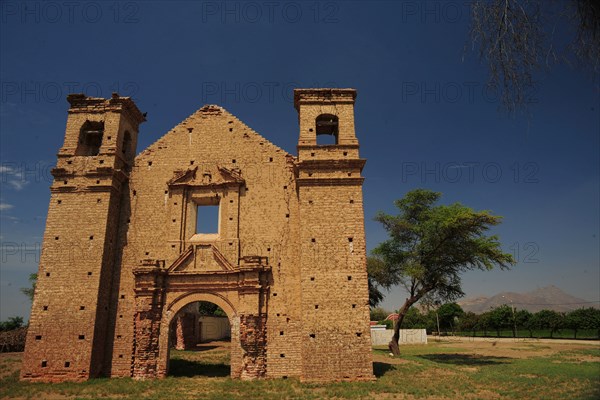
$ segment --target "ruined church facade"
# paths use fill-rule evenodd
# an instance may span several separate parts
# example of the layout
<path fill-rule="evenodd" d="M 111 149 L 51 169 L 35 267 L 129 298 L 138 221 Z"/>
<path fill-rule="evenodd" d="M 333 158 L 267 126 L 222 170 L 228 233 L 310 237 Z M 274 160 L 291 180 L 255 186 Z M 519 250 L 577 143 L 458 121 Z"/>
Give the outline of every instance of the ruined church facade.
<path fill-rule="evenodd" d="M 154 378 L 168 375 L 171 327 L 179 311 L 195 301 L 211 301 L 227 313 L 231 329 L 231 377 L 245 379 L 297 377 L 306 381 L 372 380 L 372 368 L 362 186 L 365 160 L 360 158 L 354 123 L 355 89 L 296 89 L 293 101 L 299 117 L 299 140 L 295 157 L 268 141 L 224 109 L 210 104 L 201 108 L 136 156 L 136 145 L 140 125 L 146 119 L 131 99 L 114 94 L 111 99 L 93 98 L 80 94 L 68 95 L 69 107 L 64 143 L 58 153 L 35 294 L 20 378 L 37 381 L 83 380 L 100 376 Z M 196 217 L 206 207 L 218 207 L 218 226 L 213 233 L 202 230 L 203 221 Z M 318 135 L 332 135 L 335 144 L 317 145 Z"/>

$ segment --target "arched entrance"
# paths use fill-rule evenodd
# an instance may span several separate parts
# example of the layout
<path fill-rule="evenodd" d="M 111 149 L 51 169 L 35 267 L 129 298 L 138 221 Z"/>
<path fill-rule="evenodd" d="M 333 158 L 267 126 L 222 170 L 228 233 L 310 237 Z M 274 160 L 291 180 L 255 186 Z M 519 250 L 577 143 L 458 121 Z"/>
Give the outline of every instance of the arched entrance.
<path fill-rule="evenodd" d="M 230 355 L 230 375 L 233 377 L 238 376 L 241 366 L 241 360 L 242 350 L 240 346 L 239 327 L 239 316 L 232 303 L 222 294 L 206 292 L 197 292 L 184 294 L 178 297 L 166 308 L 164 322 L 167 334 L 161 335 L 159 346 L 166 355 L 165 360 L 166 364 L 165 369 L 166 373 L 169 374 L 170 366 L 170 353 L 172 349 L 171 342 L 172 334 L 172 330 L 177 322 L 177 317 L 187 310 L 192 306 L 201 302 L 208 302 L 216 305 L 224 311 L 229 321 L 230 337 L 230 343 L 229 347 Z"/>
<path fill-rule="evenodd" d="M 170 327 L 178 313 L 186 307 L 195 302 L 208 302 L 216 304 L 227 314 L 231 328 L 231 378 L 254 379 L 266 376 L 266 304 L 268 297 L 270 268 L 266 264 L 266 260 L 260 257 L 244 257 L 239 268 L 227 271 L 193 272 L 179 272 L 165 268 L 161 261 L 145 260 L 141 266 L 134 269 L 136 292 L 135 301 L 133 378 L 146 378 L 163 377 L 168 374 L 170 349 L 169 343 Z"/>
<path fill-rule="evenodd" d="M 202 301 L 189 303 L 173 316 L 169 329 L 169 341 L 168 376 L 183 376 L 187 377 L 198 376 L 217 377 L 230 376 L 231 327 L 230 318 L 219 306 L 211 302 Z"/>

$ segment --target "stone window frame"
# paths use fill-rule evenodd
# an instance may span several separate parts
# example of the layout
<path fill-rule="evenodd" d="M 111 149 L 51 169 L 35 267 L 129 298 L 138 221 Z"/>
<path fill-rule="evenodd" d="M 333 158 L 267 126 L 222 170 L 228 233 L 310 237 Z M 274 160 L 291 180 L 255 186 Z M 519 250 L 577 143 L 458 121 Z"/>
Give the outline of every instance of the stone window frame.
<path fill-rule="evenodd" d="M 239 206 L 242 191 L 245 186 L 245 180 L 239 175 L 239 171 L 234 171 L 216 166 L 217 171 L 199 171 L 198 166 L 184 171 L 176 171 L 174 177 L 167 183 L 168 189 L 168 195 L 172 209 L 170 213 L 175 219 L 179 218 L 182 224 L 178 240 L 183 244 L 183 248 L 197 244 L 213 244 L 220 241 L 232 241 L 239 244 Z M 219 225 L 218 234 L 200 234 L 196 232 L 197 205 L 216 205 L 219 204 Z"/>

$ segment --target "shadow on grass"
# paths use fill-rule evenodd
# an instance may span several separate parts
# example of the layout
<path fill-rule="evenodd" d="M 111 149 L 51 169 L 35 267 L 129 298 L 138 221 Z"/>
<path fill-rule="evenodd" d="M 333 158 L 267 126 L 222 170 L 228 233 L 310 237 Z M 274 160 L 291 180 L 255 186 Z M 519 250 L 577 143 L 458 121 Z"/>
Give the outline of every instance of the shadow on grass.
<path fill-rule="evenodd" d="M 386 374 L 388 371 L 395 370 L 395 368 L 392 364 L 380 362 L 373 362 L 373 372 L 376 377 L 379 378 Z"/>
<path fill-rule="evenodd" d="M 199 346 L 191 348 L 186 349 L 186 351 L 202 352 L 214 349 L 220 348 L 220 346 L 210 345 L 208 346 Z"/>
<path fill-rule="evenodd" d="M 503 357 L 485 356 L 466 354 L 458 354 L 454 353 L 448 354 L 442 353 L 440 354 L 432 354 L 420 355 L 419 357 L 427 360 L 445 364 L 462 365 L 475 366 L 494 365 L 498 365 L 506 363 L 513 359 L 509 357 Z"/>
<path fill-rule="evenodd" d="M 197 376 L 212 377 L 226 377 L 230 376 L 230 366 L 223 364 L 213 364 L 181 359 L 170 359 L 169 375 L 175 377 L 193 377 Z"/>

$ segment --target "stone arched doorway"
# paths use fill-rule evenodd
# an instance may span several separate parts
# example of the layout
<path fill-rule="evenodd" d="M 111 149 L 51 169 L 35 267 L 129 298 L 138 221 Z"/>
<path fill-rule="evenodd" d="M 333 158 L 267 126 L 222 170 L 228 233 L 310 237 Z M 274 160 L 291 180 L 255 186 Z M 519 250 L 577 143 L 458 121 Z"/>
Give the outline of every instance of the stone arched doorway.
<path fill-rule="evenodd" d="M 188 273 L 165 268 L 163 262 L 152 260 L 145 260 L 142 265 L 134 269 L 135 281 L 135 302 L 133 368 L 132 374 L 134 378 L 146 378 L 163 377 L 168 374 L 169 362 L 169 328 L 173 319 L 182 308 L 194 302 L 205 301 L 213 303 L 222 308 L 229 317 L 231 328 L 231 378 L 252 379 L 266 377 L 266 313 L 270 276 L 270 270 L 265 259 L 258 257 L 244 257 L 239 267 L 232 270 Z"/>
<path fill-rule="evenodd" d="M 190 303 L 181 309 L 172 319 L 169 328 L 170 332 L 169 339 L 169 343 L 170 349 L 174 349 L 179 351 L 198 350 L 198 347 L 208 347 L 207 343 L 218 343 L 225 342 L 229 343 L 231 338 L 231 329 L 230 318 L 222 309 L 212 302 L 202 301 Z"/>
<path fill-rule="evenodd" d="M 226 298 L 226 294 L 215 293 L 211 292 L 193 292 L 184 294 L 172 301 L 166 308 L 161 329 L 163 332 L 170 333 L 173 328 L 173 322 L 177 315 L 188 306 L 200 302 L 207 302 L 215 304 L 221 308 L 226 314 L 229 322 L 231 332 L 230 343 L 230 355 L 231 377 L 239 376 L 242 369 L 242 349 L 240 345 L 240 319 L 234 304 Z M 171 348 L 170 343 L 170 334 L 162 334 L 159 341 L 160 355 L 160 363 L 166 363 L 164 368 L 167 374 L 169 373 L 170 355 Z"/>
<path fill-rule="evenodd" d="M 231 377 L 231 330 L 230 319 L 221 308 L 210 302 L 193 302 L 182 308 L 173 318 L 169 330 L 168 377 Z"/>

